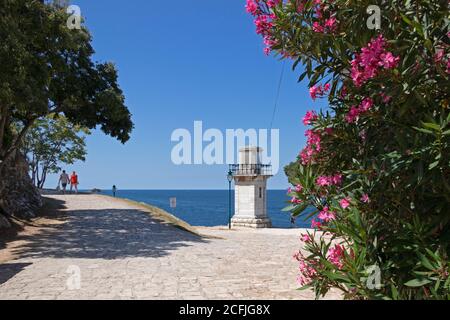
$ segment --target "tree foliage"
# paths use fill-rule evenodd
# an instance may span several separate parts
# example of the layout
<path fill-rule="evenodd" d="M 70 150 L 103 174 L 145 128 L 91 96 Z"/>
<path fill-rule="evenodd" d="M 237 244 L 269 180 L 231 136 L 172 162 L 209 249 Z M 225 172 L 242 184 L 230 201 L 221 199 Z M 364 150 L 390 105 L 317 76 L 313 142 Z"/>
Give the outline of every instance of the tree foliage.
<path fill-rule="evenodd" d="M 313 287 L 318 297 L 325 294 L 331 288 L 338 288 L 350 299 L 450 299 L 449 255 L 450 231 L 450 120 L 449 98 L 450 86 L 449 14 L 448 1 L 386 1 L 310 0 L 268 1 L 247 0 L 247 10 L 256 17 L 257 32 L 265 37 L 266 53 L 271 51 L 285 59 L 292 59 L 294 70 L 302 68 L 299 80 L 308 79 L 312 99 L 328 96 L 329 109 L 320 111 L 309 111 L 303 122 L 310 127 L 306 134 L 309 142 L 296 161 L 285 169 L 293 186 L 289 191 L 293 202 L 287 209 L 295 215 L 304 215 L 305 209 L 311 206 L 315 207 L 313 226 L 321 231 L 302 235 L 306 252 L 299 252 L 300 283 L 307 288 Z M 368 7 L 375 4 L 381 9 L 381 29 L 368 28 Z"/>
<path fill-rule="evenodd" d="M 36 187 L 43 189 L 48 174 L 60 172 L 62 165 L 70 165 L 78 161 L 85 161 L 85 157 L 87 153 L 85 138 L 90 133 L 88 129 L 70 123 L 65 117 L 61 116 L 56 117 L 52 115 L 45 118 L 37 120 L 30 129 L 25 136 L 22 150 L 27 157 L 30 168 L 30 173 L 32 180 Z"/>
<path fill-rule="evenodd" d="M 124 103 L 124 96 L 117 82 L 118 77 L 116 68 L 111 62 L 97 63 L 92 60 L 94 50 L 91 45 L 91 36 L 85 27 L 71 30 L 67 26 L 68 15 L 63 7 L 46 4 L 42 1 L 20 0 L 0 0 L 0 65 L 0 164 L 18 148 L 23 137 L 36 120 L 50 114 L 63 114 L 70 123 L 92 129 L 99 126 L 104 133 L 116 138 L 123 143 L 127 141 L 133 126 L 130 113 Z M 11 126 L 14 122 L 21 130 L 15 135 L 11 131 Z"/>

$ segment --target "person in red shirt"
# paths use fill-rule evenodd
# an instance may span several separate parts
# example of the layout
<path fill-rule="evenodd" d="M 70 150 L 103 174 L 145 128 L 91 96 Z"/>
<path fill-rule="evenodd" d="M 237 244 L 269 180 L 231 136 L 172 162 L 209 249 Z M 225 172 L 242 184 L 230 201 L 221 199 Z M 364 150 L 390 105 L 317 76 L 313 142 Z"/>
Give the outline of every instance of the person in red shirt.
<path fill-rule="evenodd" d="M 75 171 L 74 171 L 70 177 L 70 190 L 71 192 L 74 187 L 76 193 L 78 193 L 78 186 L 79 182 L 78 181 L 78 177 Z"/>

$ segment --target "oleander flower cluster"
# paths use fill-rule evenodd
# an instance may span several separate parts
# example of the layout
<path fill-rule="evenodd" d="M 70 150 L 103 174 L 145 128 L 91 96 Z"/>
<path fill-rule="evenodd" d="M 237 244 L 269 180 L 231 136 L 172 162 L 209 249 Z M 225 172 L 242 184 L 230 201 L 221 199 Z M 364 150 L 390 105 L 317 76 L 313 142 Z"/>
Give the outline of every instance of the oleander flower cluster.
<path fill-rule="evenodd" d="M 271 31 L 274 25 L 274 20 L 276 19 L 276 15 L 272 12 L 268 12 L 270 9 L 278 5 L 282 0 L 269 0 L 265 1 L 259 0 L 247 0 L 246 8 L 247 12 L 254 16 L 255 20 L 254 21 L 256 28 L 256 33 L 263 37 L 263 41 L 265 45 L 264 52 L 267 56 L 271 52 L 272 48 L 276 43 L 276 42 L 272 36 Z"/>
<path fill-rule="evenodd" d="M 391 52 L 386 49 L 387 45 L 386 40 L 382 34 L 380 35 L 370 41 L 370 42 L 366 47 L 362 48 L 360 53 L 357 53 L 351 63 L 351 77 L 354 84 L 358 87 L 360 87 L 369 80 L 377 76 L 381 72 L 395 68 L 398 64 L 400 60 L 400 57 L 396 56 Z"/>
<path fill-rule="evenodd" d="M 300 236 L 302 250 L 293 255 L 299 266 L 298 284 L 306 288 L 314 288 L 317 297 L 324 296 L 332 287 L 341 290 L 346 299 L 450 299 L 450 245 L 444 239 L 450 238 L 450 185 L 450 35 L 447 17 L 448 1 L 434 1 L 416 7 L 412 2 L 382 2 L 382 28 L 378 30 L 367 28 L 367 4 L 359 1 L 351 2 L 343 0 L 287 0 L 283 1 L 247 0 L 247 11 L 255 17 L 256 32 L 263 36 L 266 54 L 273 52 L 290 59 L 295 70 L 302 68 L 299 80 L 308 79 L 309 101 L 299 101 L 299 106 L 310 106 L 301 121 L 306 126 L 304 147 L 293 162 L 284 169 L 291 185 L 287 193 L 289 198 L 286 210 L 296 217 L 304 217 L 303 226 L 311 230 Z M 367 284 L 368 270 L 380 270 L 382 284 L 371 290 Z M 328 100 L 329 106 L 321 111 L 315 108 L 318 99 Z"/>

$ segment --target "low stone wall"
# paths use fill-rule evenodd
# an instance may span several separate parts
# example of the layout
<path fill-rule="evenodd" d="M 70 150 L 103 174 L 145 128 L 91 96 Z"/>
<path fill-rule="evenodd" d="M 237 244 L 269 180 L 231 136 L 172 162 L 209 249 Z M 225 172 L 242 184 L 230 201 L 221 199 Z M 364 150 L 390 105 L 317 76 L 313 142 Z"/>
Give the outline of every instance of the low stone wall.
<path fill-rule="evenodd" d="M 42 205 L 42 199 L 40 194 L 37 189 L 33 186 L 32 182 L 28 174 L 28 164 L 22 155 L 18 154 L 10 159 L 8 163 L 1 169 L 0 176 L 0 227 L 9 227 L 10 225 L 6 217 L 11 216 L 24 219 L 29 219 L 35 217 L 37 212 Z"/>

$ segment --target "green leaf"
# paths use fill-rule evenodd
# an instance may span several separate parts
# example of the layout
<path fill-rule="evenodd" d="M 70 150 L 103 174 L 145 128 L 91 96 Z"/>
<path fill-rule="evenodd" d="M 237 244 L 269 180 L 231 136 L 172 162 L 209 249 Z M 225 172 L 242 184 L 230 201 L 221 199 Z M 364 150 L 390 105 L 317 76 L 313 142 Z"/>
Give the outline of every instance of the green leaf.
<path fill-rule="evenodd" d="M 311 285 L 307 285 L 305 286 L 304 286 L 300 288 L 296 289 L 299 291 L 304 291 L 312 288 L 312 286 Z"/>
<path fill-rule="evenodd" d="M 290 212 L 296 208 L 296 206 L 291 204 L 291 205 L 288 206 L 282 209 L 282 212 Z"/>
<path fill-rule="evenodd" d="M 424 255 L 419 253 L 418 256 L 419 254 L 420 261 L 421 261 L 423 266 L 429 270 L 433 271 L 435 270 L 435 266 L 434 268 L 431 263 Z"/>
<path fill-rule="evenodd" d="M 435 168 L 439 165 L 440 161 L 437 161 L 433 162 L 431 165 L 430 163 L 429 170 L 431 170 Z"/>
<path fill-rule="evenodd" d="M 395 285 L 393 284 L 391 284 L 391 286 L 392 296 L 393 300 L 398 300 L 398 291 Z"/>
<path fill-rule="evenodd" d="M 423 123 L 423 126 L 426 128 L 432 129 L 436 131 L 441 131 L 441 127 L 437 124 L 433 123 Z"/>
<path fill-rule="evenodd" d="M 415 127 L 412 128 L 423 133 L 430 134 L 434 134 L 434 132 L 426 129 Z"/>
<path fill-rule="evenodd" d="M 414 279 L 412 280 L 411 280 L 406 283 L 405 282 L 405 286 L 412 287 L 420 287 L 425 285 L 431 283 L 431 280 L 425 279 Z"/>

